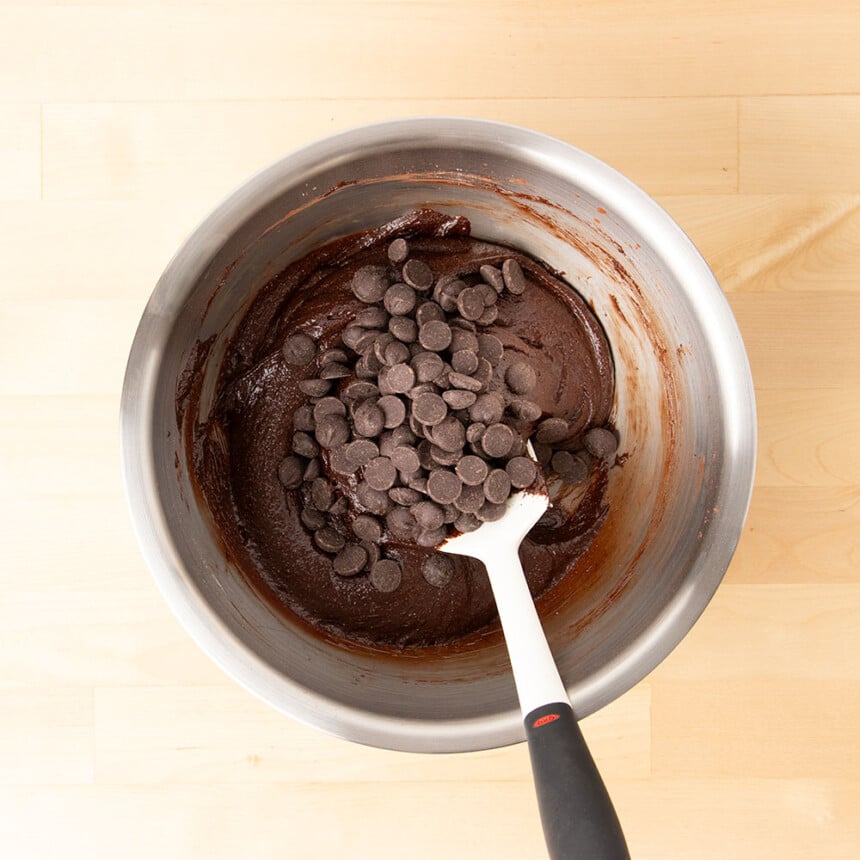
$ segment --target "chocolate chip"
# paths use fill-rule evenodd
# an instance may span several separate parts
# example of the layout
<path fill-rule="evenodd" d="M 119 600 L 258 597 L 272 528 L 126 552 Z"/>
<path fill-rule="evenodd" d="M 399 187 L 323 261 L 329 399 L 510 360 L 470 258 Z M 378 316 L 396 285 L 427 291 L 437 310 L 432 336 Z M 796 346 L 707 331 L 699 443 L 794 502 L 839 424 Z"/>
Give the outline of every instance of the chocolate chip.
<path fill-rule="evenodd" d="M 449 452 L 432 443 L 430 450 L 432 461 L 439 466 L 454 466 L 458 462 L 462 455 L 462 449 L 453 452 Z"/>
<path fill-rule="evenodd" d="M 502 469 L 494 469 L 489 474 L 484 482 L 483 487 L 484 494 L 488 501 L 498 504 L 505 502 L 509 496 L 511 491 L 511 481 L 506 471 Z"/>
<path fill-rule="evenodd" d="M 478 367 L 478 356 L 476 352 L 468 349 L 461 349 L 453 353 L 451 357 L 451 366 L 455 372 L 467 375 L 474 373 Z"/>
<path fill-rule="evenodd" d="M 387 250 L 387 254 L 390 261 L 395 264 L 399 264 L 403 262 L 407 259 L 409 252 L 409 247 L 407 242 L 403 237 L 398 237 L 390 243 Z"/>
<path fill-rule="evenodd" d="M 477 331 L 475 322 L 465 319 L 460 316 L 452 316 L 448 321 L 452 328 L 458 328 L 473 334 Z"/>
<path fill-rule="evenodd" d="M 292 442 L 292 449 L 294 453 L 307 458 L 312 458 L 318 456 L 320 448 L 307 432 L 297 431 L 293 433 Z"/>
<path fill-rule="evenodd" d="M 349 426 L 345 418 L 338 415 L 328 415 L 318 422 L 315 433 L 316 438 L 320 445 L 329 449 L 338 447 L 344 444 L 348 441 L 350 434 Z"/>
<path fill-rule="evenodd" d="M 423 439 L 426 435 L 424 426 L 417 420 L 413 414 L 409 414 L 408 421 L 409 427 L 416 436 Z"/>
<path fill-rule="evenodd" d="M 331 381 L 322 379 L 307 379 L 299 382 L 298 387 L 300 391 L 310 397 L 322 397 L 327 394 L 331 386 Z"/>
<path fill-rule="evenodd" d="M 313 421 L 318 422 L 329 415 L 342 416 L 346 416 L 346 405 L 338 398 L 329 396 L 321 399 L 313 406 Z"/>
<path fill-rule="evenodd" d="M 510 427 L 501 423 L 494 423 L 488 426 L 481 439 L 481 446 L 486 454 L 490 457 L 495 458 L 500 458 L 505 456 L 510 450 L 513 442 L 514 434 Z"/>
<path fill-rule="evenodd" d="M 419 260 L 411 259 L 404 264 L 402 272 L 403 280 L 410 286 L 422 292 L 429 290 L 433 285 L 434 277 L 433 273 L 429 266 Z"/>
<path fill-rule="evenodd" d="M 311 482 L 319 476 L 321 472 L 320 464 L 318 458 L 314 458 L 309 460 L 303 474 L 303 480 L 307 482 Z"/>
<path fill-rule="evenodd" d="M 360 545 L 365 549 L 368 557 L 364 568 L 369 571 L 372 570 L 373 566 L 380 560 L 380 549 L 378 544 L 367 541 L 362 541 Z"/>
<path fill-rule="evenodd" d="M 547 466 L 550 462 L 553 452 L 551 446 L 547 444 L 535 441 L 533 445 L 534 450 L 538 463 L 542 466 Z"/>
<path fill-rule="evenodd" d="M 345 446 L 348 459 L 356 468 L 364 466 L 379 455 L 379 449 L 376 443 L 369 439 L 360 439 L 352 442 Z"/>
<path fill-rule="evenodd" d="M 436 353 L 424 351 L 414 356 L 410 362 L 419 383 L 429 382 L 438 377 L 444 368 L 444 363 L 441 357 Z"/>
<path fill-rule="evenodd" d="M 458 461 L 455 471 L 463 483 L 469 486 L 473 486 L 482 484 L 488 473 L 488 467 L 486 462 L 478 456 L 472 455 L 466 455 Z"/>
<path fill-rule="evenodd" d="M 475 515 L 471 513 L 462 513 L 454 522 L 454 528 L 460 533 L 468 533 L 476 530 L 480 527 L 481 523 Z"/>
<path fill-rule="evenodd" d="M 473 352 L 477 352 L 479 347 L 478 336 L 469 330 L 457 327 L 452 327 L 452 338 L 450 348 L 452 355 L 457 352 L 465 350 Z"/>
<path fill-rule="evenodd" d="M 396 504 L 409 507 L 423 500 L 423 495 L 418 491 L 407 486 L 408 487 L 394 487 L 388 491 L 389 498 Z"/>
<path fill-rule="evenodd" d="M 465 429 L 463 424 L 459 420 L 454 417 L 449 415 L 441 422 L 433 428 L 431 441 L 446 452 L 455 452 L 461 450 L 465 444 Z"/>
<path fill-rule="evenodd" d="M 430 530 L 438 528 L 442 526 L 444 522 L 444 514 L 443 509 L 432 501 L 427 500 L 425 501 L 420 501 L 411 508 L 412 515 L 422 530 Z"/>
<path fill-rule="evenodd" d="M 341 336 L 343 343 L 350 348 L 357 351 L 357 345 L 362 339 L 367 337 L 369 330 L 353 323 L 346 326 Z"/>
<path fill-rule="evenodd" d="M 388 429 L 392 429 L 401 425 L 406 420 L 406 409 L 405 405 L 401 399 L 394 395 L 385 395 L 377 401 L 376 406 L 382 411 L 384 418 L 384 427 Z"/>
<path fill-rule="evenodd" d="M 302 483 L 305 466 L 302 460 L 295 456 L 287 456 L 281 462 L 278 468 L 278 478 L 281 484 L 287 489 L 297 489 Z"/>
<path fill-rule="evenodd" d="M 537 377 L 535 370 L 527 362 L 519 361 L 511 364 L 507 369 L 505 375 L 505 380 L 509 389 L 517 394 L 526 394 L 536 385 Z"/>
<path fill-rule="evenodd" d="M 373 383 L 362 380 L 357 380 L 347 385 L 342 394 L 347 398 L 355 400 L 362 400 L 379 395 L 379 388 Z"/>
<path fill-rule="evenodd" d="M 551 461 L 551 467 L 560 478 L 567 483 L 576 485 L 585 482 L 588 477 L 588 468 L 585 462 L 579 457 L 567 451 L 558 451 L 553 454 Z"/>
<path fill-rule="evenodd" d="M 481 276 L 486 283 L 492 287 L 499 294 L 504 290 L 504 279 L 501 271 L 497 268 L 491 265 L 482 265 L 479 270 Z"/>
<path fill-rule="evenodd" d="M 596 427 L 589 430 L 585 435 L 584 439 L 585 447 L 592 456 L 603 459 L 610 456 L 616 452 L 618 445 L 617 439 L 614 433 L 607 428 L 601 427 Z"/>
<path fill-rule="evenodd" d="M 416 521 L 412 513 L 409 508 L 399 506 L 390 510 L 386 516 L 386 527 L 390 534 L 397 540 L 408 541 L 413 539 L 416 531 Z"/>
<path fill-rule="evenodd" d="M 369 486 L 375 490 L 386 491 L 393 486 L 397 477 L 396 469 L 391 460 L 387 457 L 380 456 L 370 461 L 364 468 L 364 479 Z"/>
<path fill-rule="evenodd" d="M 453 563 L 449 556 L 442 553 L 437 553 L 425 559 L 422 565 L 422 574 L 427 582 L 434 587 L 441 588 L 447 586 L 453 577 L 454 569 Z"/>
<path fill-rule="evenodd" d="M 473 421 L 483 423 L 487 425 L 497 423 L 501 421 L 504 411 L 504 400 L 500 394 L 496 392 L 489 392 L 491 393 L 480 394 L 473 405 L 469 410 L 470 417 Z"/>
<path fill-rule="evenodd" d="M 385 369 L 380 373 L 379 383 L 381 391 L 399 394 L 408 392 L 415 385 L 415 374 L 413 369 L 408 364 L 400 363 Z"/>
<path fill-rule="evenodd" d="M 374 564 L 370 573 L 370 580 L 374 587 L 380 592 L 387 593 L 395 591 L 400 585 L 402 578 L 401 566 L 395 561 L 387 559 L 383 559 Z"/>
<path fill-rule="evenodd" d="M 355 465 L 348 459 L 346 452 L 346 446 L 341 446 L 328 452 L 328 465 L 331 470 L 337 474 L 342 475 L 349 475 L 354 473 L 356 469 Z"/>
<path fill-rule="evenodd" d="M 524 421 L 531 422 L 538 420 L 542 414 L 542 410 L 540 406 L 532 401 L 526 399 L 518 398 L 513 400 L 508 404 L 508 408 L 511 414 L 516 418 Z"/>
<path fill-rule="evenodd" d="M 340 550 L 333 561 L 333 568 L 335 573 L 340 576 L 349 577 L 359 573 L 365 566 L 367 559 L 367 551 L 358 544 L 350 543 Z"/>
<path fill-rule="evenodd" d="M 469 425 L 466 430 L 466 438 L 468 442 L 474 444 L 479 442 L 483 435 L 486 429 L 486 425 L 482 422 L 476 421 Z"/>
<path fill-rule="evenodd" d="M 309 364 L 315 357 L 317 352 L 317 348 L 316 344 L 312 338 L 306 334 L 302 333 L 297 333 L 287 338 L 283 344 L 282 351 L 285 360 L 288 364 L 296 366 L 303 366 Z"/>
<path fill-rule="evenodd" d="M 422 440 L 417 446 L 416 448 L 422 468 L 429 470 L 434 468 L 434 462 L 431 455 L 432 443 L 426 440 Z"/>
<path fill-rule="evenodd" d="M 524 274 L 520 265 L 515 259 L 510 258 L 504 261 L 502 268 L 502 272 L 505 285 L 510 292 L 514 295 L 521 295 L 524 291 L 526 287 L 526 282 Z"/>
<path fill-rule="evenodd" d="M 334 502 L 334 494 L 332 486 L 326 478 L 322 477 L 318 477 L 311 483 L 311 499 L 313 503 L 319 510 L 324 511 L 328 510 Z"/>
<path fill-rule="evenodd" d="M 436 301 L 426 301 L 418 306 L 415 316 L 417 324 L 421 326 L 431 321 L 445 321 L 445 312 Z"/>
<path fill-rule="evenodd" d="M 379 364 L 378 360 L 371 354 L 359 358 L 355 365 L 355 373 L 357 378 L 361 380 L 370 380 L 375 379 L 379 370 L 378 366 L 373 369 L 372 364 Z"/>
<path fill-rule="evenodd" d="M 503 345 L 500 339 L 494 335 L 485 333 L 477 335 L 479 356 L 489 361 L 491 365 L 496 366 L 501 360 L 504 350 Z"/>
<path fill-rule="evenodd" d="M 475 403 L 477 395 L 473 392 L 459 389 L 454 389 L 443 392 L 442 397 L 445 402 L 450 407 L 455 410 L 466 409 Z"/>
<path fill-rule="evenodd" d="M 447 407 L 443 399 L 438 394 L 430 393 L 423 393 L 413 401 L 413 414 L 422 424 L 432 426 L 440 424 L 445 418 L 447 414 Z"/>
<path fill-rule="evenodd" d="M 393 343 L 398 342 L 390 332 L 380 332 L 374 333 L 372 351 L 376 359 L 381 365 L 385 364 L 385 353 L 388 346 Z"/>
<path fill-rule="evenodd" d="M 391 334 L 400 341 L 408 344 L 416 341 L 418 334 L 418 327 L 415 321 L 409 317 L 403 316 L 393 316 L 389 322 L 388 329 Z"/>
<path fill-rule="evenodd" d="M 360 514 L 352 522 L 352 530 L 354 535 L 362 541 L 377 542 L 381 539 L 382 533 L 382 528 L 378 520 L 372 516 L 367 514 Z"/>
<path fill-rule="evenodd" d="M 481 508 L 485 501 L 485 497 L 483 484 L 475 486 L 463 486 L 460 494 L 453 504 L 457 510 L 461 512 L 474 514 Z"/>
<path fill-rule="evenodd" d="M 387 513 L 391 506 L 391 502 L 388 496 L 385 492 L 377 490 L 371 487 L 365 481 L 361 481 L 356 488 L 356 497 L 361 506 L 370 513 L 381 516 Z"/>
<path fill-rule="evenodd" d="M 320 370 L 319 378 L 329 380 L 343 378 L 352 375 L 352 370 L 345 365 L 335 362 L 327 364 Z"/>
<path fill-rule="evenodd" d="M 402 445 L 411 445 L 417 442 L 417 439 L 414 433 L 405 425 L 400 425 L 392 430 L 391 434 L 395 447 Z"/>
<path fill-rule="evenodd" d="M 498 504 L 487 501 L 475 515 L 482 522 L 492 522 L 501 519 L 504 515 L 506 508 L 506 504 Z"/>
<path fill-rule="evenodd" d="M 421 532 L 416 539 L 416 543 L 420 546 L 429 548 L 439 546 L 447 537 L 447 531 L 443 526 L 437 529 Z"/>
<path fill-rule="evenodd" d="M 337 348 L 333 348 L 325 351 L 320 358 L 320 366 L 324 366 L 331 363 L 339 363 L 344 364 L 349 361 L 349 357 L 345 351 Z"/>
<path fill-rule="evenodd" d="M 463 318 L 473 321 L 478 319 L 484 311 L 485 307 L 483 297 L 478 289 L 471 287 L 467 287 L 460 292 L 457 298 L 457 306 L 459 311 Z"/>
<path fill-rule="evenodd" d="M 371 304 L 381 301 L 388 286 L 388 281 L 385 269 L 379 266 L 368 265 L 357 270 L 353 278 L 351 287 L 355 296 L 364 303 Z"/>
<path fill-rule="evenodd" d="M 431 499 L 441 504 L 453 503 L 460 493 L 462 488 L 462 483 L 456 474 L 446 469 L 437 469 L 428 476 L 427 491 Z"/>
<path fill-rule="evenodd" d="M 454 387 L 478 393 L 483 386 L 481 382 L 473 377 L 462 374 L 452 370 L 448 375 L 448 381 Z"/>
<path fill-rule="evenodd" d="M 364 309 L 357 314 L 354 321 L 356 324 L 367 329 L 382 329 L 387 326 L 389 315 L 384 309 L 377 306 L 373 306 Z"/>
<path fill-rule="evenodd" d="M 422 476 L 423 477 L 411 478 L 408 483 L 408 487 L 425 496 L 427 492 L 427 481 L 426 477 Z"/>
<path fill-rule="evenodd" d="M 379 435 L 384 427 L 385 419 L 384 414 L 378 406 L 370 401 L 366 401 L 358 406 L 354 415 L 354 425 L 356 434 L 367 437 L 373 437 Z"/>
<path fill-rule="evenodd" d="M 303 404 L 296 409 L 293 418 L 293 429 L 298 430 L 312 432 L 315 427 L 315 422 L 313 408 L 310 404 Z"/>
<path fill-rule="evenodd" d="M 538 442 L 549 444 L 561 441 L 568 433 L 568 425 L 565 420 L 557 417 L 550 417 L 541 422 L 538 426 L 536 432 L 535 437 Z"/>
<path fill-rule="evenodd" d="M 317 530 L 314 534 L 314 543 L 324 552 L 333 554 L 338 552 L 344 547 L 346 542 L 343 536 L 332 528 L 327 526 Z"/>
<path fill-rule="evenodd" d="M 478 368 L 472 376 L 481 384 L 481 390 L 486 390 L 492 377 L 493 372 L 492 365 L 485 359 L 479 358 Z"/>
<path fill-rule="evenodd" d="M 475 288 L 480 292 L 485 308 L 495 305 L 498 300 L 499 295 L 493 287 L 485 283 L 478 283 Z"/>
<path fill-rule="evenodd" d="M 349 509 L 349 502 L 345 497 L 341 496 L 337 498 L 327 512 L 335 516 L 341 516 L 347 513 Z"/>
<path fill-rule="evenodd" d="M 531 486 L 537 476 L 537 466 L 530 458 L 522 456 L 517 456 L 508 461 L 505 468 L 511 483 L 514 488 L 521 489 Z"/>
<path fill-rule="evenodd" d="M 391 286 L 386 292 L 384 299 L 384 306 L 389 313 L 396 316 L 404 316 L 410 314 L 415 308 L 417 300 L 415 290 L 410 286 L 404 283 L 398 283 Z"/>
<path fill-rule="evenodd" d="M 301 521 L 309 530 L 314 531 L 318 530 L 324 527 L 327 521 L 325 515 L 320 511 L 314 507 L 307 505 L 302 508 L 300 516 Z"/>
<path fill-rule="evenodd" d="M 493 325 L 499 317 L 499 309 L 495 306 L 490 306 L 485 308 L 482 314 L 477 320 L 477 324 L 483 327 L 487 327 Z"/>
<path fill-rule="evenodd" d="M 420 327 L 418 335 L 419 341 L 424 348 L 430 351 L 438 352 L 447 348 L 451 344 L 452 334 L 450 326 L 446 323 L 440 320 L 431 320 Z"/>
<path fill-rule="evenodd" d="M 391 455 L 391 460 L 397 470 L 409 474 L 417 472 L 420 467 L 420 461 L 416 449 L 410 446 L 400 446 L 395 447 Z"/>

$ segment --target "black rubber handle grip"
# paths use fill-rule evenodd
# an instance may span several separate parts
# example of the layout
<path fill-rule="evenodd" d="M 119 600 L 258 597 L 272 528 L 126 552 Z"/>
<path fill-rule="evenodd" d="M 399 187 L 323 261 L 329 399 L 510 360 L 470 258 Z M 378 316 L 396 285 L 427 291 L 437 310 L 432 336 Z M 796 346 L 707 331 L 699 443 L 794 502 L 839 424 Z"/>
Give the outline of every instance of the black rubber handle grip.
<path fill-rule="evenodd" d="M 551 860 L 629 860 L 630 856 L 616 812 L 569 704 L 553 703 L 534 709 L 524 720 L 543 829 Z"/>

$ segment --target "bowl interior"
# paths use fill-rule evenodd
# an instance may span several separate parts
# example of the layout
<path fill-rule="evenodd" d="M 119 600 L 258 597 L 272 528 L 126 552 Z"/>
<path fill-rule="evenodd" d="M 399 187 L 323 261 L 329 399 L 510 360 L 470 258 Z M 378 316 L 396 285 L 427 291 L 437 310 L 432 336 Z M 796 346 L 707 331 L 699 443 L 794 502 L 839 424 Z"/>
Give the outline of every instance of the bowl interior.
<path fill-rule="evenodd" d="M 154 478 L 147 500 L 150 562 L 165 593 L 194 637 L 237 679 L 278 708 L 305 721 L 354 740 L 401 749 L 449 751 L 493 746 L 521 739 L 522 731 L 506 654 L 499 638 L 456 653 L 408 652 L 394 656 L 334 646 L 272 611 L 224 559 L 209 517 L 189 483 L 173 395 L 196 342 L 215 337 L 205 362 L 200 418 L 205 418 L 224 346 L 256 291 L 286 264 L 332 238 L 384 222 L 414 208 L 429 207 L 470 218 L 474 235 L 516 246 L 552 265 L 591 303 L 612 345 L 616 374 L 615 421 L 624 463 L 610 470 L 608 519 L 590 549 L 561 584 L 538 602 L 547 634 L 577 714 L 583 717 L 630 687 L 671 650 L 705 606 L 731 557 L 748 504 L 755 440 L 748 368 L 734 321 L 706 266 L 665 213 L 625 180 L 587 155 L 540 136 L 483 123 L 466 127 L 461 120 L 446 133 L 416 134 L 416 129 L 360 130 L 343 146 L 325 144 L 291 157 L 254 179 L 218 210 L 171 263 L 149 306 L 134 348 L 143 370 L 129 379 L 151 410 L 126 447 L 127 460 L 138 451 Z"/>

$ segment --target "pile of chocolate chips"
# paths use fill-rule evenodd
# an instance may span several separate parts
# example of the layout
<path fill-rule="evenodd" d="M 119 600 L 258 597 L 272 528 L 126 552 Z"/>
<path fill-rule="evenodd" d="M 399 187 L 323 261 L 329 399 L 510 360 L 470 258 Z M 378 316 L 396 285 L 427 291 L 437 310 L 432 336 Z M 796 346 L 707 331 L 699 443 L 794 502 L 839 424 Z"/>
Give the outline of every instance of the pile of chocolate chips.
<path fill-rule="evenodd" d="M 491 379 L 505 352 L 500 339 L 479 329 L 491 325 L 498 316 L 497 300 L 504 292 L 519 298 L 527 284 L 518 261 L 508 258 L 500 269 L 489 265 L 480 267 L 480 278 L 437 277 L 423 261 L 410 259 L 407 240 L 398 237 L 387 247 L 391 267 L 369 265 L 357 270 L 350 288 L 366 306 L 342 331 L 342 344 L 320 354 L 315 340 L 304 332 L 289 336 L 282 351 L 289 365 L 313 368 L 316 375 L 298 383 L 309 402 L 295 411 L 292 453 L 280 463 L 279 478 L 286 490 L 302 490 L 302 520 L 320 550 L 334 556 L 333 571 L 344 578 L 369 570 L 371 583 L 383 593 L 398 588 L 402 573 L 398 561 L 380 557 L 380 545 L 393 540 L 433 548 L 446 539 L 451 529 L 464 534 L 502 516 L 509 495 L 536 482 L 538 467 L 526 454 L 525 440 L 533 427 L 537 457 L 564 481 L 578 484 L 589 476 L 584 457 L 551 446 L 565 439 L 570 428 L 564 419 L 549 416 L 536 425 L 543 411 L 527 396 L 537 381 L 534 369 L 523 360 L 508 363 L 502 391 L 490 390 Z M 422 572 L 429 583 L 441 587 L 449 581 L 453 570 L 449 557 L 438 553 L 425 561 Z M 592 456 L 608 457 L 616 448 L 615 434 L 605 428 L 592 428 L 584 441 Z M 328 480 L 326 471 L 341 480 Z"/>

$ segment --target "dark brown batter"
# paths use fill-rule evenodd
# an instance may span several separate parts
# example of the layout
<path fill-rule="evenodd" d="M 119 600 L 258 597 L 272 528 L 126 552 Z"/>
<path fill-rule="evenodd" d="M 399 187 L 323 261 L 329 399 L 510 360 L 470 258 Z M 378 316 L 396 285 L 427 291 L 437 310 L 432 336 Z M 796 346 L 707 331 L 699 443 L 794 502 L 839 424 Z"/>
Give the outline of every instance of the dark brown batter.
<path fill-rule="evenodd" d="M 408 238 L 412 257 L 427 263 L 437 275 L 470 276 L 485 264 L 500 266 L 505 259 L 516 258 L 529 283 L 524 296 L 500 298 L 498 320 L 488 329 L 504 342 L 505 358 L 495 372 L 503 375 L 511 360 L 525 359 L 537 372 L 537 385 L 529 396 L 549 415 L 570 421 L 569 438 L 559 447 L 580 448 L 584 431 L 608 422 L 614 390 L 610 350 L 601 327 L 581 297 L 547 268 L 513 249 L 470 238 L 468 221 L 422 210 L 380 227 L 332 242 L 289 266 L 261 290 L 230 343 L 219 376 L 216 404 L 205 426 L 193 422 L 194 402 L 185 402 L 187 379 L 183 380 L 182 405 L 193 441 L 191 468 L 198 490 L 210 509 L 229 557 L 258 589 L 311 624 L 343 638 L 379 646 L 418 646 L 450 642 L 490 624 L 497 615 L 486 574 L 479 562 L 454 556 L 455 576 L 444 588 L 433 587 L 420 573 L 421 563 L 435 551 L 402 544 L 387 545 L 385 554 L 401 562 L 403 579 L 398 590 L 385 594 L 373 588 L 366 575 L 343 579 L 332 572 L 331 559 L 314 547 L 308 530 L 301 524 L 299 493 L 285 491 L 277 477 L 279 464 L 290 449 L 293 413 L 307 398 L 296 388 L 303 375 L 284 361 L 280 350 L 286 337 L 300 331 L 312 335 L 322 349 L 339 346 L 340 332 L 363 306 L 350 291 L 354 271 L 367 264 L 386 265 L 386 245 L 395 235 Z M 521 554 L 531 590 L 536 597 L 561 578 L 590 543 L 605 518 L 605 469 L 596 466 L 572 516 L 555 507 L 523 543 Z"/>

